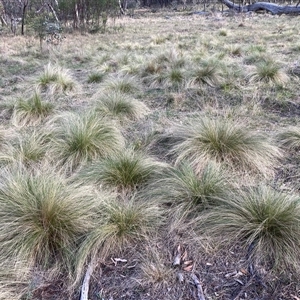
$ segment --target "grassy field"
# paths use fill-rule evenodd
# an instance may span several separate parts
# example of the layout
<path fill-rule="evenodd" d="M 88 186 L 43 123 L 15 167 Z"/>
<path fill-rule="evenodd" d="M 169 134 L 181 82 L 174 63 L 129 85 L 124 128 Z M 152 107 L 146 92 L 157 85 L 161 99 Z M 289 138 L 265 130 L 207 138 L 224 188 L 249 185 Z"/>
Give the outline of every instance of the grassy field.
<path fill-rule="evenodd" d="M 206 16 L 164 10 L 153 13 L 145 10 L 137 12 L 134 18 L 125 17 L 109 21 L 106 33 L 64 33 L 64 39 L 58 44 L 44 43 L 41 51 L 39 40 L 29 34 L 24 37 L 2 33 L 0 41 L 0 164 L 0 274 L 1 300 L 24 299 L 79 299 L 84 282 L 88 282 L 90 300 L 138 299 L 149 300 L 199 299 L 200 284 L 206 300 L 227 299 L 300 299 L 300 154 L 299 99 L 300 49 L 298 17 L 261 14 L 249 15 L 232 15 L 213 12 Z"/>

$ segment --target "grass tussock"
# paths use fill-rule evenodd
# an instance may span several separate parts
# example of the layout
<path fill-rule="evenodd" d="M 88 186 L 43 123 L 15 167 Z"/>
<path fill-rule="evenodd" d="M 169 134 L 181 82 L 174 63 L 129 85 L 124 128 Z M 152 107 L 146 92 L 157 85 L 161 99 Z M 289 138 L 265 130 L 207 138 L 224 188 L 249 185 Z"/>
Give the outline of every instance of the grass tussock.
<path fill-rule="evenodd" d="M 78 84 L 73 78 L 69 70 L 63 68 L 57 65 L 54 66 L 49 63 L 49 64 L 44 67 L 44 72 L 38 79 L 38 88 L 51 94 L 52 95 L 54 95 L 58 93 L 66 93 L 73 92 L 77 90 L 78 90 Z"/>
<path fill-rule="evenodd" d="M 161 208 L 158 204 L 152 201 L 145 201 L 136 198 L 132 198 L 127 201 L 124 201 L 117 198 L 105 198 L 100 204 L 100 208 L 97 210 L 98 214 L 97 222 L 93 230 L 89 234 L 83 243 L 78 256 L 78 270 L 82 269 L 85 261 L 90 257 L 92 257 L 98 254 L 101 260 L 105 260 L 110 255 L 116 255 L 127 247 L 135 245 L 142 242 L 149 241 L 155 232 L 161 225 L 163 220 L 162 216 L 163 212 Z"/>
<path fill-rule="evenodd" d="M 19 136 L 17 132 L 11 128 L 7 129 L 5 127 L 1 126 L 0 127 L 0 166 L 2 167 L 15 161 L 14 150 L 14 142 L 18 137 Z"/>
<path fill-rule="evenodd" d="M 82 114 L 74 113 L 65 113 L 58 116 L 52 120 L 50 124 L 53 138 L 51 140 L 51 152 L 52 158 L 59 162 L 59 164 L 64 166 L 71 171 L 76 169 L 79 165 L 99 158 L 108 156 L 115 152 L 119 151 L 124 145 L 124 139 L 119 130 L 107 119 L 93 112 L 86 112 Z"/>
<path fill-rule="evenodd" d="M 278 63 L 272 60 L 268 59 L 269 60 L 263 60 L 256 65 L 256 70 L 251 73 L 246 77 L 248 77 L 250 82 L 265 82 L 269 84 L 283 85 L 287 83 L 289 80 L 289 78 L 287 74 Z"/>
<path fill-rule="evenodd" d="M 30 280 L 30 269 L 26 266 L 25 262 L 21 262 L 15 263 L 13 261 L 9 262 L 1 262 L 0 267 L 0 290 L 1 288 L 0 300 L 8 300 L 6 299 L 15 300 L 19 300 L 24 299 L 24 297 L 28 292 L 28 283 Z"/>
<path fill-rule="evenodd" d="M 276 191 L 269 187 L 261 186 L 260 187 L 247 189 L 242 191 L 234 197 L 229 199 L 224 199 L 224 205 L 216 208 L 210 211 L 204 221 L 203 225 L 207 231 L 212 236 L 217 236 L 217 240 L 231 245 L 240 240 L 247 251 L 247 255 L 252 262 L 263 264 L 265 268 L 281 272 L 290 272 L 286 270 L 296 269 L 299 273 L 299 266 L 300 215 L 299 197 Z"/>
<path fill-rule="evenodd" d="M 154 184 L 150 188 L 152 197 L 159 199 L 162 202 L 170 204 L 176 208 L 178 208 L 184 213 L 195 211 L 199 212 L 209 208 L 211 208 L 219 204 L 219 199 L 223 199 L 229 197 L 232 188 L 229 183 L 224 173 L 220 167 L 212 162 L 207 164 L 203 169 L 200 174 L 196 174 L 192 168 L 188 163 L 184 162 L 177 167 L 171 167 L 164 172 L 160 178 L 156 179 Z"/>
<path fill-rule="evenodd" d="M 140 85 L 137 77 L 128 75 L 124 75 L 126 76 L 112 76 L 105 81 L 103 82 L 103 86 L 106 91 L 111 92 L 118 92 L 126 94 L 133 94 L 139 91 L 140 89 Z"/>
<path fill-rule="evenodd" d="M 104 80 L 105 76 L 106 76 L 104 72 L 93 72 L 95 73 L 91 73 L 88 77 L 87 83 L 100 83 Z"/>
<path fill-rule="evenodd" d="M 126 149 L 125 151 L 119 152 L 101 160 L 96 161 L 82 169 L 79 174 L 79 178 L 87 182 L 96 184 L 97 186 L 106 187 L 120 192 L 124 195 L 137 189 L 140 188 L 156 175 L 162 171 L 164 164 L 153 159 L 140 152 L 137 152 L 131 149 Z"/>
<path fill-rule="evenodd" d="M 203 84 L 206 84 L 210 86 L 216 86 L 220 84 L 222 82 L 223 78 L 223 73 L 222 69 L 220 65 L 220 61 L 212 58 L 208 59 L 202 59 L 191 71 L 189 77 L 189 85 L 196 87 Z"/>
<path fill-rule="evenodd" d="M 278 160 L 281 156 L 280 150 L 267 139 L 263 134 L 253 131 L 242 125 L 224 118 L 211 119 L 207 118 L 198 118 L 188 124 L 176 127 L 174 131 L 174 136 L 178 138 L 178 142 L 173 148 L 172 152 L 177 154 L 176 164 L 184 160 L 188 160 L 198 174 L 206 162 L 213 161 L 224 164 L 231 169 L 238 171 L 251 173 L 255 172 L 266 176 L 272 174 Z"/>
<path fill-rule="evenodd" d="M 24 126 L 25 125 L 35 125 L 39 124 L 47 119 L 54 111 L 54 104 L 43 100 L 42 96 L 39 92 L 35 92 L 33 96 L 26 100 L 22 99 L 18 100 L 14 108 L 13 118 L 13 122 L 18 125 Z"/>
<path fill-rule="evenodd" d="M 20 165 L 9 168 L 2 169 L 0 176 L 1 180 L 0 195 L 0 201 L 1 205 L 0 214 L 0 233 L 1 247 L 0 254 L 2 262 L 19 261 L 26 261 L 27 266 L 47 269 L 57 265 L 57 261 L 64 268 L 69 269 L 73 259 L 74 252 L 78 244 L 80 237 L 89 230 L 95 203 L 93 196 L 88 188 L 67 184 L 65 179 L 60 175 L 49 170 L 46 170 L 45 174 L 38 172 L 35 174 L 29 172 Z"/>
<path fill-rule="evenodd" d="M 299 151 L 300 149 L 300 128 L 298 127 L 291 127 L 281 132 L 277 135 L 277 137 L 281 145 L 285 148 L 291 151 Z"/>
<path fill-rule="evenodd" d="M 119 92 L 113 92 L 109 93 L 100 94 L 95 102 L 94 109 L 97 113 L 98 112 L 104 116 L 112 117 L 118 120 L 122 123 L 125 123 L 129 121 L 138 120 L 144 118 L 150 111 L 148 107 L 142 102 L 133 98 L 126 94 Z"/>
<path fill-rule="evenodd" d="M 152 249 L 146 254 L 145 258 L 143 255 L 142 259 L 140 281 L 145 286 L 149 285 L 154 286 L 154 289 L 158 289 L 167 287 L 171 281 L 175 279 L 174 269 L 169 266 L 171 265 L 166 265 L 166 262 L 162 256 L 157 249 Z"/>
<path fill-rule="evenodd" d="M 37 167 L 46 157 L 47 152 L 49 148 L 48 147 L 49 136 L 41 131 L 37 130 L 29 131 L 18 135 L 12 142 L 10 150 L 11 162 L 18 162 L 27 167 Z"/>

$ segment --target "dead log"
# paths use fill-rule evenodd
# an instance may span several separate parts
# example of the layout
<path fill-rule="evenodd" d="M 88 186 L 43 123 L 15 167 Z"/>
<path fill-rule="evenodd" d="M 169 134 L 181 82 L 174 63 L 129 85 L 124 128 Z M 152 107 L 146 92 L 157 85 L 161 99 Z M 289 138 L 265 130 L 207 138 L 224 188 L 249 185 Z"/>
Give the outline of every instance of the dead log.
<path fill-rule="evenodd" d="M 232 9 L 238 12 L 245 12 L 243 13 L 252 12 L 256 12 L 263 11 L 268 12 L 274 15 L 289 14 L 300 14 L 300 7 L 297 6 L 299 5 L 293 6 L 288 5 L 284 6 L 278 5 L 273 3 L 265 2 L 257 2 L 253 4 L 245 5 L 236 4 L 228 0 L 220 0 L 220 2 L 227 6 L 230 9 Z"/>

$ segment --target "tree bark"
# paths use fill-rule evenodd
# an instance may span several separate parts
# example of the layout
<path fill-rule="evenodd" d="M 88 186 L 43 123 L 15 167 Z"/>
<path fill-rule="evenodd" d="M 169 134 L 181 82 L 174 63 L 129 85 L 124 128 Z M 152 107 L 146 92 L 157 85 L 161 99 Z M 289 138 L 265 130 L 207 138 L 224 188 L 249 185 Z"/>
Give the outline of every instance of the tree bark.
<path fill-rule="evenodd" d="M 28 0 L 25 0 L 23 3 L 22 16 L 21 31 L 21 35 L 24 35 L 24 29 L 25 21 L 26 9 L 28 5 Z"/>
<path fill-rule="evenodd" d="M 229 8 L 234 10 L 238 12 L 252 12 L 265 11 L 275 15 L 288 14 L 300 14 L 300 7 L 297 6 L 299 5 L 293 6 L 288 6 L 290 5 L 285 6 L 281 6 L 273 3 L 265 2 L 258 2 L 253 4 L 242 6 L 234 3 L 228 0 L 220 0 L 220 2 L 227 6 Z"/>

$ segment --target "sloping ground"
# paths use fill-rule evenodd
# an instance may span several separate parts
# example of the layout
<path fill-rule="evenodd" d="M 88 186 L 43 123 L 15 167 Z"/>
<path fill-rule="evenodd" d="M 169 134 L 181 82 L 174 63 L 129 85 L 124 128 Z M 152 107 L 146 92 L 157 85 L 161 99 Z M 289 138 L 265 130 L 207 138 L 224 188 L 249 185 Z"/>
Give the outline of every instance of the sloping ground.
<path fill-rule="evenodd" d="M 15 44 L 6 36 L 0 50 L 8 52 L 5 59 L 0 60 L 2 70 L 0 82 L 2 104 L 6 101 L 15 100 L 31 91 L 39 72 L 50 61 L 66 66 L 82 87 L 76 95 L 55 95 L 49 100 L 57 105 L 57 111 L 81 111 L 88 107 L 104 82 L 88 84 L 88 75 L 94 71 L 105 72 L 113 77 L 120 73 L 134 76 L 139 89 L 134 96 L 147 104 L 152 110 L 147 118 L 121 128 L 127 140 L 161 160 L 173 163 L 172 157 L 168 156 L 171 138 L 165 135 L 174 123 L 179 124 L 198 115 L 215 117 L 220 115 L 247 121 L 250 128 L 273 134 L 286 127 L 299 125 L 300 112 L 298 95 L 299 79 L 293 76 L 288 83 L 276 85 L 249 79 L 247 72 L 252 73 L 258 58 L 272 57 L 281 63 L 287 74 L 299 60 L 298 20 L 285 17 L 281 19 L 267 15 L 251 17 L 246 16 L 226 17 L 214 12 L 208 17 L 179 14 L 169 11 L 163 11 L 156 14 L 146 13 L 142 16 L 138 14 L 133 19 L 129 18 L 118 20 L 121 30 L 95 35 L 69 35 L 59 47 L 49 45 L 44 54 L 39 56 L 38 40 L 35 48 L 22 39 Z M 300 298 L 299 276 L 292 271 L 274 272 L 270 266 L 253 265 L 247 258 L 247 250 L 237 243 L 217 250 L 194 237 L 194 227 L 188 227 L 166 232 L 164 227 L 147 244 L 135 244 L 131 247 L 104 259 L 100 257 L 90 283 L 89 300 L 143 300 L 191 300 L 202 300 L 192 275 L 196 275 L 200 282 L 206 300 L 255 300 L 287 300 Z M 190 77 L 189 71 L 206 57 L 215 58 L 227 70 L 222 74 L 227 80 L 208 84 L 204 81 L 197 88 L 190 83 L 178 86 L 181 77 L 176 77 L 174 86 L 164 72 L 175 65 L 182 67 L 184 76 Z M 27 294 L 21 299 L 52 300 L 69 300 L 69 294 L 65 274 L 61 274 L 54 279 L 48 274 L 33 270 L 33 276 L 27 287 Z M 299 157 L 287 153 L 276 169 L 276 176 L 265 183 L 277 189 L 299 194 Z M 1 125 L 18 130 L 10 121 L 10 114 L 4 104 L 1 114 Z M 80 298 L 80 283 L 70 297 L 73 300 Z M 173 266 L 179 251 L 179 263 Z M 156 72 L 163 77 L 150 76 Z M 235 175 L 234 180 L 240 180 Z"/>

